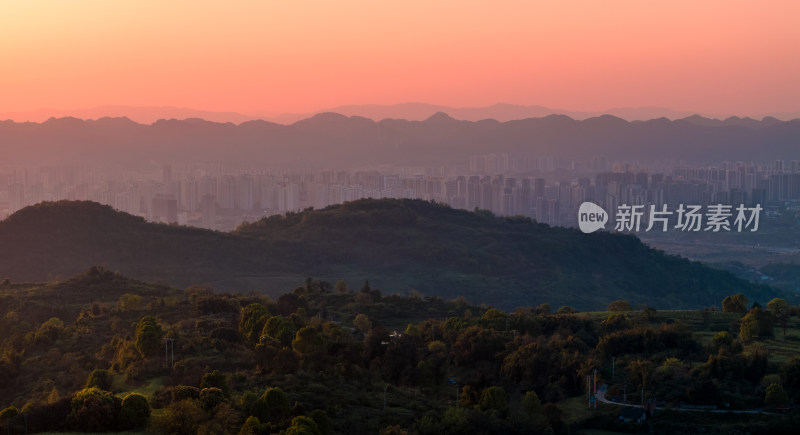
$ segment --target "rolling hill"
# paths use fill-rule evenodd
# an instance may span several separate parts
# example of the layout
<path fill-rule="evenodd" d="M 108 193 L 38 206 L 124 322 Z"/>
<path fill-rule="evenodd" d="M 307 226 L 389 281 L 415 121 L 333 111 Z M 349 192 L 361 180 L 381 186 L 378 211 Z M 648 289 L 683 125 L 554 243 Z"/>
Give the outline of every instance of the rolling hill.
<path fill-rule="evenodd" d="M 228 233 L 150 223 L 92 202 L 43 203 L 25 208 L 0 223 L 0 275 L 14 282 L 49 280 L 73 275 L 99 264 L 137 279 L 184 286 L 199 284 L 231 291 L 258 291 L 277 296 L 307 276 L 332 281 L 344 280 L 351 285 L 361 285 L 365 280 L 387 293 L 405 293 L 415 289 L 426 295 L 448 298 L 463 296 L 474 303 L 491 305 L 505 309 L 548 302 L 582 309 L 602 309 L 612 300 L 627 299 L 635 305 L 643 303 L 659 308 L 699 308 L 719 303 L 727 295 L 740 292 L 763 304 L 774 296 L 784 296 L 778 290 L 749 283 L 731 274 L 649 248 L 633 236 L 607 233 L 583 234 L 574 229 L 554 228 L 523 218 L 499 218 L 486 211 L 470 212 L 420 200 L 361 200 L 326 208 L 266 218 Z"/>

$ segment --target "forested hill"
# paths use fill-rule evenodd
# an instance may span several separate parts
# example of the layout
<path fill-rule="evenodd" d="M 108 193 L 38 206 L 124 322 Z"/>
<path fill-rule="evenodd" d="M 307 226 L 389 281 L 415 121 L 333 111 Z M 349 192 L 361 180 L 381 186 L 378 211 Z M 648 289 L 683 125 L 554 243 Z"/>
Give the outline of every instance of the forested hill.
<path fill-rule="evenodd" d="M 228 233 L 156 224 L 89 202 L 44 203 L 24 209 L 0 223 L 0 275 L 13 281 L 50 279 L 79 273 L 92 265 L 102 265 L 136 278 L 179 285 L 210 284 L 228 290 L 280 292 L 283 282 L 310 276 L 335 282 L 340 279 L 355 283 L 366 279 L 386 293 L 403 293 L 415 289 L 426 295 L 452 298 L 462 295 L 474 303 L 483 303 L 506 309 L 545 302 L 583 309 L 602 309 L 612 300 L 623 299 L 660 308 L 697 308 L 719 303 L 726 296 L 740 291 L 763 304 L 779 294 L 776 290 L 742 281 L 731 274 L 648 248 L 633 236 L 607 233 L 583 234 L 573 229 L 553 228 L 522 218 L 498 218 L 485 211 L 471 212 L 419 200 L 361 200 L 331 207 L 266 218 Z"/>

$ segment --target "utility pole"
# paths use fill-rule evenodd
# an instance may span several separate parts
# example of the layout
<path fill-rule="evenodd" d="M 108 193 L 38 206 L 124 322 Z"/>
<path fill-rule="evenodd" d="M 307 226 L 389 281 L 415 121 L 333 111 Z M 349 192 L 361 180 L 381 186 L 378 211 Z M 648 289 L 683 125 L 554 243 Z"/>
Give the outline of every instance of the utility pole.
<path fill-rule="evenodd" d="M 612 361 L 612 379 L 616 378 L 615 377 L 615 358 L 617 357 L 611 357 Z"/>
<path fill-rule="evenodd" d="M 594 405 L 595 410 L 597 406 L 597 379 L 596 374 L 597 370 L 595 368 L 594 371 L 594 398 L 595 396 Z"/>
<path fill-rule="evenodd" d="M 172 365 L 174 368 L 174 341 L 177 339 L 171 338 L 164 338 L 165 346 L 165 367 L 168 368 L 170 367 L 169 362 L 170 352 L 171 350 L 172 361 Z"/>
<path fill-rule="evenodd" d="M 590 375 L 587 375 L 586 378 L 586 385 L 587 397 L 587 401 L 591 400 L 590 399 L 591 394 L 590 379 Z"/>
<path fill-rule="evenodd" d="M 384 388 L 384 406 L 383 408 L 385 411 L 386 407 L 386 396 L 388 387 L 388 383 L 387 383 Z"/>
<path fill-rule="evenodd" d="M 459 406 L 458 401 L 458 384 L 456 380 L 454 379 L 448 379 L 448 382 L 455 384 L 456 388 L 456 407 L 458 407 Z"/>
<path fill-rule="evenodd" d="M 627 382 L 624 383 L 623 394 L 623 404 L 626 403 L 626 396 Z"/>

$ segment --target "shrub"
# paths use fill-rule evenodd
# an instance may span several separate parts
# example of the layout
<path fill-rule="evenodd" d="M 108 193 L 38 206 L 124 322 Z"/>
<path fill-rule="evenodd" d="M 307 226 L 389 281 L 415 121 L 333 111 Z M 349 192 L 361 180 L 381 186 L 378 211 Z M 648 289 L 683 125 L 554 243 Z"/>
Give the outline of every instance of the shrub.
<path fill-rule="evenodd" d="M 90 374 L 87 379 L 85 387 L 86 388 L 96 387 L 102 390 L 110 390 L 111 388 L 113 379 L 111 375 L 108 370 L 102 369 L 94 369 Z"/>
<path fill-rule="evenodd" d="M 130 393 L 122 400 L 120 412 L 120 426 L 124 429 L 140 428 L 145 426 L 149 418 L 151 410 L 148 401 L 143 395 L 136 393 Z"/>

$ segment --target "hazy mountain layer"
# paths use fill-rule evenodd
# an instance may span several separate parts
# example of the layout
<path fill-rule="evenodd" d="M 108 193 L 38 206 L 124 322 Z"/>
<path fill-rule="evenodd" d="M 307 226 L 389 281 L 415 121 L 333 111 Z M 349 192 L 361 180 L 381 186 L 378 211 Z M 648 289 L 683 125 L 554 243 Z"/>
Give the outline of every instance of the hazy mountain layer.
<path fill-rule="evenodd" d="M 42 123 L 0 122 L 0 138 L 6 164 L 59 164 L 68 163 L 125 164 L 186 161 L 241 163 L 276 166 L 348 167 L 379 164 L 414 165 L 465 164 L 470 155 L 491 153 L 588 159 L 601 155 L 611 159 L 639 160 L 656 159 L 682 159 L 702 162 L 796 158 L 797 145 L 800 141 L 800 120 L 782 121 L 769 117 L 759 121 L 747 118 L 732 118 L 722 121 L 695 116 L 673 121 L 664 118 L 630 122 L 608 115 L 580 121 L 561 115 L 502 122 L 492 120 L 458 121 L 443 113 L 438 113 L 423 121 L 387 119 L 378 122 L 365 118 L 326 113 L 288 125 L 253 120 L 239 124 L 210 122 L 198 119 L 162 120 L 148 125 L 138 124 L 126 118 L 107 118 L 91 121 L 69 118 L 51 119 Z"/>

